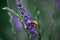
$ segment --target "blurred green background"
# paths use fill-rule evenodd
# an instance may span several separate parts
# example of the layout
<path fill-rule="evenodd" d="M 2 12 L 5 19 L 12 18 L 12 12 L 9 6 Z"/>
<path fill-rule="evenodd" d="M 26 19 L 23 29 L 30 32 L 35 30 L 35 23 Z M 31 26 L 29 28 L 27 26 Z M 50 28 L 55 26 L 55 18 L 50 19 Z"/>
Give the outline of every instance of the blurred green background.
<path fill-rule="evenodd" d="M 39 31 L 41 31 L 40 33 L 41 33 L 41 40 L 60 40 L 60 11 L 56 8 L 55 1 L 54 0 L 21 0 L 22 1 L 22 3 L 26 9 L 28 9 L 31 14 L 31 18 L 32 20 L 37 20 L 39 23 L 38 27 L 40 27 Z M 14 40 L 14 36 L 16 36 L 16 35 L 14 35 L 13 31 L 12 31 L 12 27 L 11 24 L 10 24 L 9 19 L 11 18 L 9 16 L 6 10 L 2 10 L 2 8 L 7 6 L 7 0 L 0 0 L 0 40 Z M 10 8 L 16 11 L 17 13 L 20 13 L 17 11 L 18 10 L 15 3 L 15 0 L 10 0 L 8 1 L 9 7 Z M 21 36 L 18 36 L 18 39 L 17 40 L 24 40 L 24 39 L 26 40 L 25 37 L 23 37 L 21 39 L 19 37 L 21 37 Z M 52 20 L 53 20 L 53 13 L 55 16 L 54 16 L 54 22 L 53 22 L 53 26 L 51 27 L 51 25 L 50 24 L 52 24 Z M 38 9 L 40 11 L 40 14 L 37 14 Z M 18 33 L 16 33 L 20 35 L 20 32 L 18 31 Z M 37 9 L 33 9 L 37 7 Z M 41 23 L 40 22 L 41 21 Z M 53 29 L 51 30 L 51 29 Z M 32 5 L 32 6 L 31 6 Z M 23 34 L 22 34 L 23 35 Z M 17 37 L 16 38 L 17 38 Z M 23 38 L 23 39 L 22 39 Z"/>
<path fill-rule="evenodd" d="M 1 9 L 6 6 L 7 6 L 7 1 L 5 0 L 0 0 L 0 40 L 8 40 L 7 34 L 6 33 L 8 29 L 9 25 L 8 27 L 9 23 L 9 19 L 8 21 L 9 17 L 7 13 L 8 12 Z"/>
<path fill-rule="evenodd" d="M 0 40 L 11 40 L 12 39 L 13 40 L 12 37 L 11 25 L 9 21 L 9 20 L 10 16 L 9 18 L 8 14 L 6 10 L 2 10 L 3 7 L 7 7 L 7 0 L 0 0 Z M 9 35 L 9 36 L 8 37 L 8 35 Z"/>

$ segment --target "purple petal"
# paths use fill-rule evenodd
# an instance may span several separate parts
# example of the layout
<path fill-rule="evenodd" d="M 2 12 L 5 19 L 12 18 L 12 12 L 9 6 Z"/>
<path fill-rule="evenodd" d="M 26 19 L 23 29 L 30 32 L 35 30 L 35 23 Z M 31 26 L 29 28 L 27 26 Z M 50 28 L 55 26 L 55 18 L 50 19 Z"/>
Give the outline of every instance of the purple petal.
<path fill-rule="evenodd" d="M 56 6 L 59 11 L 60 9 L 60 0 L 56 0 Z"/>
<path fill-rule="evenodd" d="M 30 34 L 30 38 L 35 38 L 39 35 L 38 34 L 35 30 L 33 30 L 28 34 Z"/>
<path fill-rule="evenodd" d="M 21 29 L 21 24 L 17 17 L 13 14 L 12 15 L 12 21 L 14 25 L 17 30 Z"/>

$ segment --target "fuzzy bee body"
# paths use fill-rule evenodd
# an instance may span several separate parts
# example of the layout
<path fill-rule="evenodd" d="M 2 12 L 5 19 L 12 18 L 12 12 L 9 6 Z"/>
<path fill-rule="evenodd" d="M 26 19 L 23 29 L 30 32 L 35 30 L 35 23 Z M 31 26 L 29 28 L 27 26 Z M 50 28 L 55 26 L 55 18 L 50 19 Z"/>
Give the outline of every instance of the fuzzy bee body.
<path fill-rule="evenodd" d="M 35 26 L 33 27 L 37 27 L 38 23 L 37 21 L 32 21 L 32 24 Z"/>

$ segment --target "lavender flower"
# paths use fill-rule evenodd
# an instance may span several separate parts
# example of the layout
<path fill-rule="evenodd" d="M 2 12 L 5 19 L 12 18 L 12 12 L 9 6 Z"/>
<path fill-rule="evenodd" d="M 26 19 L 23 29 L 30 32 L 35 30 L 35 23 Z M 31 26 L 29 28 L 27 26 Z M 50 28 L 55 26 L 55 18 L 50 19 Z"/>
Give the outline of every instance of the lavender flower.
<path fill-rule="evenodd" d="M 24 25 L 29 34 L 30 38 L 34 38 L 38 36 L 38 34 L 34 27 L 34 26 L 31 21 L 30 16 L 29 17 L 28 13 L 25 8 L 24 8 L 19 0 L 16 0 L 16 4 L 18 8 L 20 13 L 21 13 L 22 18 L 24 22 Z"/>
<path fill-rule="evenodd" d="M 19 30 L 20 30 L 22 26 L 18 19 L 16 15 L 12 14 L 11 13 L 12 17 L 12 22 L 16 29 Z"/>
<path fill-rule="evenodd" d="M 60 0 L 56 0 L 56 6 L 59 11 L 60 9 Z"/>

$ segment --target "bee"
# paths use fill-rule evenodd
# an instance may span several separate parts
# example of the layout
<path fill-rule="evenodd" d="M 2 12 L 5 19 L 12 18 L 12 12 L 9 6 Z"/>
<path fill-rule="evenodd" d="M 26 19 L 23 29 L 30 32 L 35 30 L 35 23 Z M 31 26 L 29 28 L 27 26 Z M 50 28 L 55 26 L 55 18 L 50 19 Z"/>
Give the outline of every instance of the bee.
<path fill-rule="evenodd" d="M 38 22 L 34 20 L 33 22 L 32 20 L 32 23 L 34 26 L 36 28 L 38 24 Z"/>

